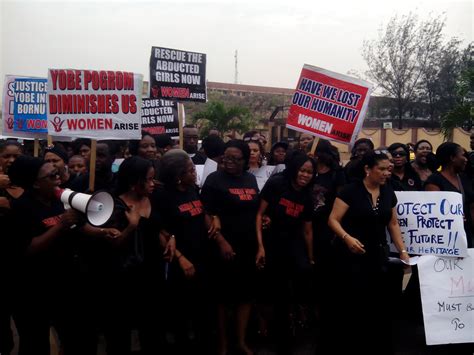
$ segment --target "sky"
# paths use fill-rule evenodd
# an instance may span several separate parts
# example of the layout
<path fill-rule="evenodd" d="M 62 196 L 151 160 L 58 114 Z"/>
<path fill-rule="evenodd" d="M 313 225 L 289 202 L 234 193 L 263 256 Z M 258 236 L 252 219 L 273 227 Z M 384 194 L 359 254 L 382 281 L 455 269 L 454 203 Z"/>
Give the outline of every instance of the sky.
<path fill-rule="evenodd" d="M 2 88 L 5 74 L 46 77 L 48 68 L 96 69 L 133 71 L 144 75 L 144 80 L 149 80 L 149 60 L 152 46 L 174 48 L 207 54 L 207 80 L 234 83 L 235 53 L 238 49 L 238 82 L 242 84 L 295 88 L 303 64 L 309 64 L 345 74 L 351 71 L 362 73 L 367 69 L 361 54 L 363 41 L 377 38 L 378 31 L 393 15 L 405 15 L 413 11 L 422 19 L 440 15 L 446 17 L 445 34 L 447 38 L 458 37 L 466 44 L 473 41 L 473 0 L 466 0 L 360 0 L 356 1 L 320 0 L 237 0 L 112 1 L 83 1 L 0 0 L 0 53 L 0 84 Z"/>

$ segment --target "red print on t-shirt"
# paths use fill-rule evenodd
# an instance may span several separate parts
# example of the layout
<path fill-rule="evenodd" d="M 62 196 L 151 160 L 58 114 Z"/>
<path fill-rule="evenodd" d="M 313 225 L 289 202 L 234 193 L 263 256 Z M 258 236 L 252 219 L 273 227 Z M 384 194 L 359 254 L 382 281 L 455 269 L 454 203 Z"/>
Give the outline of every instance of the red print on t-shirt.
<path fill-rule="evenodd" d="M 253 195 L 256 195 L 257 193 L 255 189 L 244 189 L 233 188 L 229 189 L 229 191 L 231 194 L 239 196 L 239 199 L 243 201 L 250 201 L 253 199 Z"/>
<path fill-rule="evenodd" d="M 279 204 L 286 207 L 286 214 L 293 217 L 298 217 L 304 209 L 304 205 L 298 204 L 284 198 L 280 198 Z"/>
<path fill-rule="evenodd" d="M 189 212 L 190 216 L 194 216 L 199 215 L 203 213 L 202 204 L 200 200 L 197 200 L 179 205 L 178 208 L 179 209 L 181 213 Z"/>
<path fill-rule="evenodd" d="M 43 225 L 48 228 L 56 225 L 60 222 L 61 216 L 62 215 L 58 215 L 56 216 L 50 217 L 43 220 L 42 221 Z"/>

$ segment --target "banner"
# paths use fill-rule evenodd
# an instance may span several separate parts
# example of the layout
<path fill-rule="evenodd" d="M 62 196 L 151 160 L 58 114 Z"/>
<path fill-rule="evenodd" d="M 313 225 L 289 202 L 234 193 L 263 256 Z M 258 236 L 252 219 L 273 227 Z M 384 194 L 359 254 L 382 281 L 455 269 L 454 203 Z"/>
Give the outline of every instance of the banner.
<path fill-rule="evenodd" d="M 305 64 L 302 70 L 297 87 L 292 99 L 292 103 L 290 107 L 286 126 L 291 129 L 341 143 L 353 144 L 361 128 L 367 109 L 373 85 L 367 82 L 323 69 Z"/>
<path fill-rule="evenodd" d="M 173 49 L 157 47 L 152 47 L 150 62 L 150 98 L 159 98 L 169 100 L 207 102 L 206 79 L 206 54 L 185 51 Z"/>
<path fill-rule="evenodd" d="M 431 345 L 455 343 L 474 343 L 474 249 L 468 249 L 468 257 L 462 259 L 454 258 L 443 258 L 432 256 L 424 256 L 420 258 L 418 265 L 424 324 L 427 345 Z"/>
<path fill-rule="evenodd" d="M 178 110 L 176 102 L 157 99 L 144 98 L 142 101 L 141 116 L 142 130 L 146 131 L 152 135 L 165 134 L 169 135 L 172 139 L 179 139 L 179 133 Z"/>
<path fill-rule="evenodd" d="M 142 75 L 129 72 L 117 71 L 106 71 L 63 69 L 49 69 L 48 74 L 48 131 L 51 135 L 58 136 L 96 139 L 100 140 L 111 139 L 125 140 L 130 139 L 141 139 L 141 122 L 140 117 L 141 97 L 143 81 Z"/>
<path fill-rule="evenodd" d="M 408 253 L 417 255 L 432 254 L 447 257 L 463 257 L 467 255 L 467 239 L 464 227 L 464 216 L 462 198 L 461 193 L 449 192 L 396 192 L 398 202 L 396 208 L 398 222 Z M 396 251 L 395 245 L 391 245 L 391 250 Z"/>
<path fill-rule="evenodd" d="M 2 135 L 5 137 L 29 139 L 45 139 L 47 130 L 46 101 L 46 79 L 6 75 L 5 80 L 3 93 L 2 124 Z"/>

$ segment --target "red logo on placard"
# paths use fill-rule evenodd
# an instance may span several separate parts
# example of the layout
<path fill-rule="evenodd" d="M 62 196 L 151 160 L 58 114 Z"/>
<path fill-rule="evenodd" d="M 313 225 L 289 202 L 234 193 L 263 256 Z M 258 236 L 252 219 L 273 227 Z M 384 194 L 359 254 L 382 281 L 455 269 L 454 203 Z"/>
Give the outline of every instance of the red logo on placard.
<path fill-rule="evenodd" d="M 56 116 L 51 122 L 54 128 L 55 132 L 61 132 L 62 130 L 62 126 L 64 122 L 64 120 L 61 120 L 59 116 Z"/>
<path fill-rule="evenodd" d="M 9 117 L 7 120 L 7 125 L 8 129 L 13 129 L 14 121 L 12 117 Z"/>

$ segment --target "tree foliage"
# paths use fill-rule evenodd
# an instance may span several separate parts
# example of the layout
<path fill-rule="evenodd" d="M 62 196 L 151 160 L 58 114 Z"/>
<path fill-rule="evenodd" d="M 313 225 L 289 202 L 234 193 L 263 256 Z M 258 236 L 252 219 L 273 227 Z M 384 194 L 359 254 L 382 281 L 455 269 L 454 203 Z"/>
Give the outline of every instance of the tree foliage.
<path fill-rule="evenodd" d="M 221 101 L 209 101 L 203 110 L 196 112 L 191 119 L 200 127 L 202 136 L 206 136 L 211 128 L 216 128 L 221 136 L 228 132 L 237 132 L 241 134 L 254 128 L 256 123 L 247 107 L 237 106 L 232 106 L 228 107 Z"/>
<path fill-rule="evenodd" d="M 435 60 L 436 53 L 440 51 L 443 37 L 442 32 L 445 24 L 443 19 L 439 17 L 424 21 L 420 21 L 416 15 L 410 13 L 409 15 L 400 17 L 396 16 L 390 19 L 385 29 L 380 29 L 378 39 L 368 41 L 364 41 L 362 54 L 368 66 L 367 77 L 376 83 L 383 93 L 396 99 L 399 122 L 399 128 L 401 128 L 402 118 L 408 103 L 418 98 L 423 88 L 423 78 L 430 77 L 433 73 L 429 73 L 430 63 Z"/>

